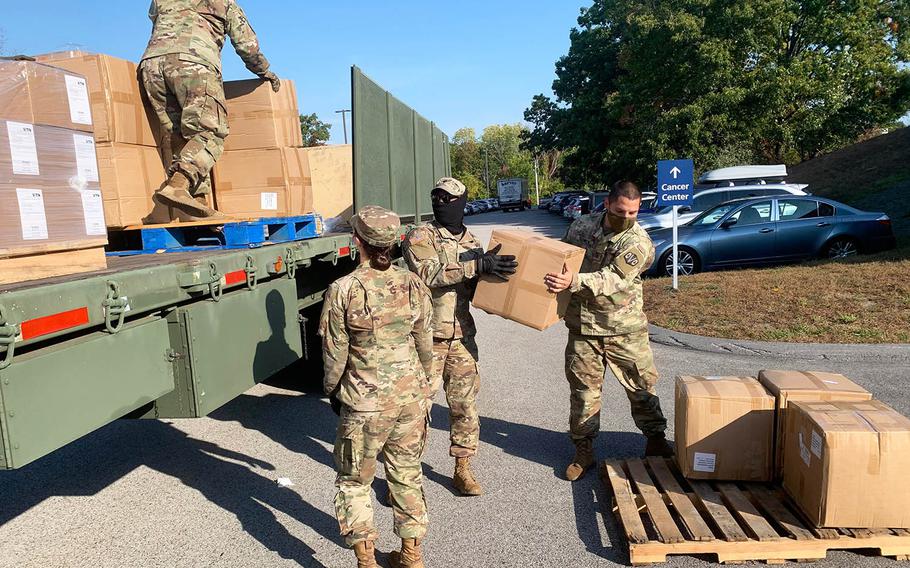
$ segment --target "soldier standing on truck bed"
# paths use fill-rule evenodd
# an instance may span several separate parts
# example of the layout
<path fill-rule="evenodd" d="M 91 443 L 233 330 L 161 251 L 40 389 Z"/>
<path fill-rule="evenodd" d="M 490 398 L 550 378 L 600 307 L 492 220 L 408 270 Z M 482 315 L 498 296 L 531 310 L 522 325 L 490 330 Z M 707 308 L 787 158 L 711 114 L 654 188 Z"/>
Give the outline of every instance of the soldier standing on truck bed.
<path fill-rule="evenodd" d="M 223 217 L 207 204 L 207 197 L 211 192 L 210 171 L 221 155 L 228 129 L 221 65 L 221 52 L 226 34 L 248 69 L 260 77 L 271 82 L 273 90 L 277 93 L 281 85 L 278 77 L 269 70 L 269 62 L 260 51 L 258 40 L 244 13 L 235 0 L 153 0 L 148 14 L 153 23 L 152 34 L 140 65 L 141 81 L 161 125 L 160 140 L 164 159 L 169 163 L 167 184 L 154 194 L 155 201 L 163 206 L 173 207 L 190 216 L 206 218 Z"/>
<path fill-rule="evenodd" d="M 514 256 L 496 254 L 499 249 L 484 253 L 480 243 L 463 225 L 464 209 L 467 197 L 465 186 L 455 178 L 441 178 L 431 193 L 435 221 L 413 229 L 404 241 L 403 255 L 409 266 L 431 290 L 433 301 L 434 371 L 433 394 L 443 385 L 449 407 L 450 427 L 450 455 L 455 458 L 454 486 L 463 495 L 476 496 L 483 492 L 471 469 L 471 459 L 477 452 L 480 427 L 476 401 L 480 382 L 477 365 L 478 351 L 475 339 L 476 329 L 469 309 L 480 274 L 492 274 L 507 280 L 515 272 L 517 265 Z"/>
<path fill-rule="evenodd" d="M 392 249 L 399 241 L 400 220 L 396 213 L 376 206 L 366 206 L 350 220 L 362 263 L 350 274 L 329 285 L 318 330 L 323 340 L 324 368 L 324 390 L 333 399 L 333 409 L 339 409 L 340 420 L 333 454 L 337 471 L 335 505 L 337 518 L 346 543 L 354 548 L 359 568 L 376 568 L 374 541 L 378 538 L 373 519 L 371 488 L 379 453 L 383 454 L 396 535 L 402 539 L 401 551 L 389 554 L 394 568 L 423 568 L 420 544 L 428 525 L 421 461 L 426 442 L 433 358 L 431 293 L 415 274 L 391 264 Z"/>
<path fill-rule="evenodd" d="M 579 479 L 595 462 L 593 443 L 600 430 L 601 395 L 607 365 L 626 390 L 635 424 L 647 436 L 646 455 L 670 457 L 673 451 L 665 439 L 666 421 L 654 388 L 658 379 L 649 342 L 647 318 L 644 313 L 641 274 L 653 263 L 655 250 L 648 234 L 636 223 L 641 201 L 641 191 L 632 182 L 618 182 L 609 195 L 604 213 L 585 215 L 573 222 L 563 240 L 587 250 L 580 274 L 572 274 L 565 268 L 561 274 L 546 274 L 545 282 L 550 292 L 557 293 L 569 288 L 573 294 L 565 319 L 569 334 L 565 355 L 565 371 L 570 387 L 570 435 L 577 451 L 565 474 L 570 482 Z"/>

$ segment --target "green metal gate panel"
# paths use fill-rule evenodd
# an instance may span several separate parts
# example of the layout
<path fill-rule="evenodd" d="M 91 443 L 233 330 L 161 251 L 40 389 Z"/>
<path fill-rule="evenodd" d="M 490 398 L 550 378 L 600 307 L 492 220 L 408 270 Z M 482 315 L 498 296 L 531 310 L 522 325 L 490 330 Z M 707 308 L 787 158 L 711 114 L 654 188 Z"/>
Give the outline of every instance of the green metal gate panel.
<path fill-rule="evenodd" d="M 185 355 L 188 359 L 189 377 L 195 400 L 195 416 L 205 416 L 244 392 L 302 357 L 303 353 L 297 306 L 297 285 L 294 279 L 281 279 L 262 284 L 252 292 L 247 290 L 225 295 L 219 302 L 209 301 L 182 308 L 186 337 Z M 178 385 L 176 390 L 186 389 L 185 385 Z"/>
<path fill-rule="evenodd" d="M 389 93 L 365 75 L 356 66 L 352 68 L 353 122 L 354 195 L 355 209 L 372 204 L 391 208 L 406 220 L 425 217 L 432 212 L 429 193 L 438 178 L 451 175 L 448 138 L 440 129 Z"/>
<path fill-rule="evenodd" d="M 157 399 L 174 389 L 173 369 L 168 359 L 169 342 L 167 321 L 159 319 L 125 326 L 118 334 L 96 333 L 29 354 L 18 356 L 10 367 L 0 371 L 0 429 L 6 469 L 19 468 Z"/>

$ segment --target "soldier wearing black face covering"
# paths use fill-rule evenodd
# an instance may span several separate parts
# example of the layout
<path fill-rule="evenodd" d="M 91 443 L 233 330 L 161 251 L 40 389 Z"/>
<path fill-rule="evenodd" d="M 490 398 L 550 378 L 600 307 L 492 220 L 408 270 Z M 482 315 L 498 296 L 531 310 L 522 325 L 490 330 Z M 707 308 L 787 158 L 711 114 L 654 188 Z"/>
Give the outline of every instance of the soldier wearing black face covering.
<path fill-rule="evenodd" d="M 480 274 L 491 274 L 507 280 L 515 271 L 518 264 L 513 256 L 497 254 L 498 248 L 485 254 L 480 242 L 463 225 L 464 208 L 467 198 L 465 186 L 454 178 L 441 178 L 431 193 L 435 221 L 415 228 L 408 234 L 403 247 L 403 255 L 409 267 L 430 288 L 433 301 L 434 369 L 433 394 L 443 385 L 450 411 L 450 455 L 456 458 L 454 481 L 455 488 L 463 495 L 481 495 L 481 488 L 474 476 L 470 463 L 477 450 L 479 438 L 479 419 L 476 402 L 480 381 L 477 368 L 478 351 L 475 340 L 476 328 L 470 312 L 470 304 Z"/>

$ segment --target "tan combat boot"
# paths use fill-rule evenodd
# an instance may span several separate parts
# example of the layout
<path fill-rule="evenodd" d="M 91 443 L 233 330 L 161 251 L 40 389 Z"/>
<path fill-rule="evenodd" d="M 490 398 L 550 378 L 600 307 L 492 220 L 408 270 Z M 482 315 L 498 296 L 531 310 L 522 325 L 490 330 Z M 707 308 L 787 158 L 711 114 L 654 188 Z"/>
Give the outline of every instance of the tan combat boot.
<path fill-rule="evenodd" d="M 457 457 L 456 460 L 454 479 L 453 478 L 455 488 L 464 496 L 478 496 L 482 494 L 482 490 L 474 475 L 470 465 L 471 457 Z"/>
<path fill-rule="evenodd" d="M 206 208 L 210 214 L 200 216 L 192 215 L 182 212 L 178 212 L 177 219 L 181 222 L 213 221 L 218 220 L 230 220 L 230 217 L 219 211 L 209 206 L 207 198 L 205 195 L 198 195 L 194 198 L 200 206 Z"/>
<path fill-rule="evenodd" d="M 357 560 L 357 564 L 358 568 L 378 568 L 378 565 L 375 559 L 375 545 L 373 541 L 362 541 L 354 544 L 354 549 Z"/>
<path fill-rule="evenodd" d="M 569 481 L 575 481 L 582 477 L 589 468 L 594 465 L 595 459 L 593 449 L 593 440 L 586 438 L 574 442 L 576 447 L 576 452 L 572 462 L 567 468 L 565 473 L 566 477 Z"/>
<path fill-rule="evenodd" d="M 401 552 L 393 551 L 389 553 L 389 563 L 392 568 L 425 568 L 422 558 L 420 539 L 402 539 Z"/>
<path fill-rule="evenodd" d="M 158 203 L 173 207 L 189 215 L 201 217 L 209 217 L 215 212 L 208 205 L 200 203 L 189 192 L 191 184 L 189 178 L 180 171 L 176 171 L 171 176 L 167 184 L 153 196 Z"/>

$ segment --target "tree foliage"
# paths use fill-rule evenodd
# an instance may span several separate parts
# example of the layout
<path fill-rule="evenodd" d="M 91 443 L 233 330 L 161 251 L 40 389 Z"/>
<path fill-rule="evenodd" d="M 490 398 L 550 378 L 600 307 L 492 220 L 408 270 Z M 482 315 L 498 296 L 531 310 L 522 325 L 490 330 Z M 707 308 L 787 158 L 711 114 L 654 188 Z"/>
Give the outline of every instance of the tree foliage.
<path fill-rule="evenodd" d="M 320 120 L 315 113 L 307 115 L 300 115 L 300 124 L 303 137 L 303 145 L 306 147 L 319 146 L 325 145 L 330 137 L 330 124 Z"/>
<path fill-rule="evenodd" d="M 570 34 L 571 48 L 556 64 L 555 101 L 539 94 L 524 115 L 534 126 L 525 143 L 531 148 L 574 150 L 565 160 L 562 178 L 575 183 L 610 182 L 621 177 L 652 181 L 657 159 L 692 156 L 700 170 L 746 163 L 795 163 L 838 148 L 894 123 L 910 108 L 910 6 L 908 0 L 666 0 L 595 0 L 590 8 L 584 9 Z"/>

